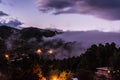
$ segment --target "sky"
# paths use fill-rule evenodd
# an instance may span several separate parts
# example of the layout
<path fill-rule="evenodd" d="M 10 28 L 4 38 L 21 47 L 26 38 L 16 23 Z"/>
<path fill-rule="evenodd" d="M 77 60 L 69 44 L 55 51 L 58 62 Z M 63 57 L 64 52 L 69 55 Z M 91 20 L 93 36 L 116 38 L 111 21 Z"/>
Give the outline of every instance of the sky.
<path fill-rule="evenodd" d="M 107 32 L 120 32 L 120 13 L 119 15 L 120 9 L 120 0 L 0 0 L 0 25 L 3 24 L 9 25 L 14 27 L 18 26 L 27 27 L 34 26 L 32 27 L 45 28 L 54 28 L 63 30 L 76 31 L 84 31 L 95 30 Z"/>

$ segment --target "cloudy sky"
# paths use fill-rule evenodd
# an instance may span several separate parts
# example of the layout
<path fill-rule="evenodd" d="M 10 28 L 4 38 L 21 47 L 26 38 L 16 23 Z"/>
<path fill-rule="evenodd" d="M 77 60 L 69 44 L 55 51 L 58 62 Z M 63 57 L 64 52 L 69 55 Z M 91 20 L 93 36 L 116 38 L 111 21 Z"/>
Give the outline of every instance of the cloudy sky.
<path fill-rule="evenodd" d="M 76 30 L 78 31 L 97 30 L 109 32 L 109 31 L 114 32 L 120 32 L 120 0 L 0 0 L 0 24 L 5 24 L 13 26 L 20 26 L 18 25 L 27 26 L 33 26 L 41 28 L 50 28 L 48 27 L 55 28 L 65 30 Z"/>

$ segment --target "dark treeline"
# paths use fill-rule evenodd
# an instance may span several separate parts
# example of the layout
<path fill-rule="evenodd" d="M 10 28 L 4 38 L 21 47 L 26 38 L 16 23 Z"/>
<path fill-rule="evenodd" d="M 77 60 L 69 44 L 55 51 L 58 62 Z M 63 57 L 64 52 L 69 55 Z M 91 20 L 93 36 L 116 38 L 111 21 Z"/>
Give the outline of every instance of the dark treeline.
<path fill-rule="evenodd" d="M 60 60 L 56 60 L 50 61 L 50 60 L 43 63 L 43 61 L 40 61 L 40 65 L 44 65 L 43 67 L 43 71 L 44 73 L 48 73 L 46 72 L 50 70 L 48 69 L 55 69 L 71 71 L 76 74 L 74 75 L 77 76 L 79 79 L 84 80 L 92 80 L 93 77 L 91 76 L 93 76 L 96 69 L 96 68 L 101 67 L 112 67 L 114 71 L 115 70 L 120 70 L 120 61 L 119 63 L 120 55 L 120 48 L 117 48 L 115 43 L 110 43 L 112 44 L 106 43 L 105 45 L 101 44 L 97 45 L 93 45 L 89 48 L 88 48 L 86 52 L 77 57 L 73 57 L 71 58 Z M 112 74 L 115 75 L 113 76 L 118 75 L 117 78 L 118 78 L 118 76 L 120 77 L 118 74 L 119 73 Z M 46 75 L 48 74 L 44 74 Z M 89 77 L 86 77 L 87 76 Z"/>
<path fill-rule="evenodd" d="M 59 68 L 61 70 L 66 70 L 77 71 L 77 69 L 84 69 L 93 71 L 97 68 L 95 67 L 102 67 L 109 66 L 113 67 L 118 68 L 118 67 L 120 64 L 119 64 L 120 48 L 117 48 L 115 43 L 110 43 L 112 44 L 107 43 L 104 45 L 101 44 L 97 45 L 93 45 L 89 48 L 88 48 L 86 52 L 77 57 L 68 58 L 68 59 L 59 60 L 57 59 L 58 60 L 55 59 L 51 61 L 49 60 L 46 62 L 53 64 L 54 68 Z M 41 64 L 43 64 L 42 61 L 41 62 L 40 60 Z"/>
<path fill-rule="evenodd" d="M 29 40 L 29 39 L 34 37 L 38 40 L 42 40 L 42 37 L 51 37 L 56 35 L 57 34 L 63 33 L 55 30 L 43 29 L 41 29 L 33 27 L 24 28 L 20 29 L 13 28 L 8 26 L 0 26 L 0 38 L 2 39 L 6 39 L 12 35 L 14 34 L 14 36 L 19 37 L 21 39 L 25 40 Z"/>
<path fill-rule="evenodd" d="M 94 74 L 95 71 L 97 67 L 111 67 L 115 70 L 116 70 L 120 69 L 120 64 L 119 60 L 120 52 L 120 48 L 117 48 L 115 43 L 110 43 L 112 44 L 106 43 L 105 45 L 101 44 L 97 45 L 93 45 L 89 48 L 88 48 L 86 52 L 77 57 L 73 57 L 61 60 L 57 59 L 50 60 L 48 59 L 41 59 L 38 54 L 35 54 L 35 52 L 29 51 L 24 52 L 24 55 L 28 55 L 26 56 L 18 55 L 18 56 L 14 61 L 10 61 L 6 59 L 5 58 L 0 58 L 1 60 L 0 65 L 0 69 L 2 73 L 3 74 L 8 76 L 8 79 L 6 80 L 27 80 L 25 79 L 34 80 L 39 80 L 39 77 L 37 76 L 39 72 L 45 77 L 49 76 L 50 71 L 53 70 L 65 71 L 73 73 L 73 76 L 75 76 L 82 80 L 93 80 Z M 117 75 L 117 79 L 118 78 L 118 74 L 117 74 L 113 74 L 116 76 Z M 21 58 L 23 58 L 22 60 L 18 60 Z M 20 54 L 21 52 L 22 54 L 22 49 L 21 50 Z M 23 48 L 24 50 L 25 48 L 25 47 Z M 2 57 L 2 55 L 0 56 Z"/>
<path fill-rule="evenodd" d="M 69 73 L 69 77 L 68 77 L 64 80 L 70 80 L 70 77 L 77 77 L 81 80 L 93 80 L 94 76 L 94 73 L 97 67 L 112 67 L 114 71 L 119 70 L 120 70 L 120 48 L 115 46 L 117 45 L 114 43 L 110 43 L 95 45 L 97 44 L 92 45 L 91 47 L 86 50 L 86 52 L 77 57 L 71 57 L 63 59 L 56 59 L 54 55 L 58 53 L 48 54 L 49 47 L 50 48 L 57 49 L 62 47 L 64 49 L 68 51 L 72 49 L 72 45 L 76 42 L 64 42 L 63 40 L 57 39 L 59 40 L 47 41 L 43 41 L 41 37 L 45 36 L 47 37 L 54 36 L 57 32 L 46 30 L 39 30 L 35 28 L 26 28 L 21 30 L 9 28 L 10 27 L 0 27 L 0 80 L 49 80 L 50 75 L 54 73 L 60 75 L 63 71 L 67 76 Z M 118 79 L 120 78 L 119 73 L 114 73 L 113 76 Z M 39 54 L 35 51 L 40 48 L 43 51 L 42 54 Z M 34 37 L 38 40 L 29 40 Z M 55 43 L 54 45 L 51 43 Z M 22 33 L 20 34 L 17 33 Z"/>

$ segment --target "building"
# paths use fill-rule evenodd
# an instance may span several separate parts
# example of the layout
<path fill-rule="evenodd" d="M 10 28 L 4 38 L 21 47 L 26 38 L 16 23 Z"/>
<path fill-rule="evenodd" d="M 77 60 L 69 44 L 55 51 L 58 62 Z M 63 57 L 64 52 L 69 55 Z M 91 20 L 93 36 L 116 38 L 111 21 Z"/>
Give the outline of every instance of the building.
<path fill-rule="evenodd" d="M 111 80 L 112 76 L 111 78 L 111 73 L 112 69 L 107 67 L 99 67 L 101 68 L 96 68 L 97 71 L 95 73 L 95 80 L 103 80 L 103 79 L 107 80 Z"/>

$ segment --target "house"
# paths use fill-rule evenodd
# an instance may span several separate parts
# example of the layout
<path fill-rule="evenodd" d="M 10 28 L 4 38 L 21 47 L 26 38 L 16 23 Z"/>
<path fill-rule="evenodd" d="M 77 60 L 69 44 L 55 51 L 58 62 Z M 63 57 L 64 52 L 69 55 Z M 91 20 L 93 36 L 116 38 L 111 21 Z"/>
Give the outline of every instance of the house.
<path fill-rule="evenodd" d="M 111 78 L 111 73 L 112 69 L 108 67 L 99 67 L 101 68 L 96 68 L 97 71 L 95 73 L 95 80 L 96 80 L 109 79 L 110 80 Z"/>

